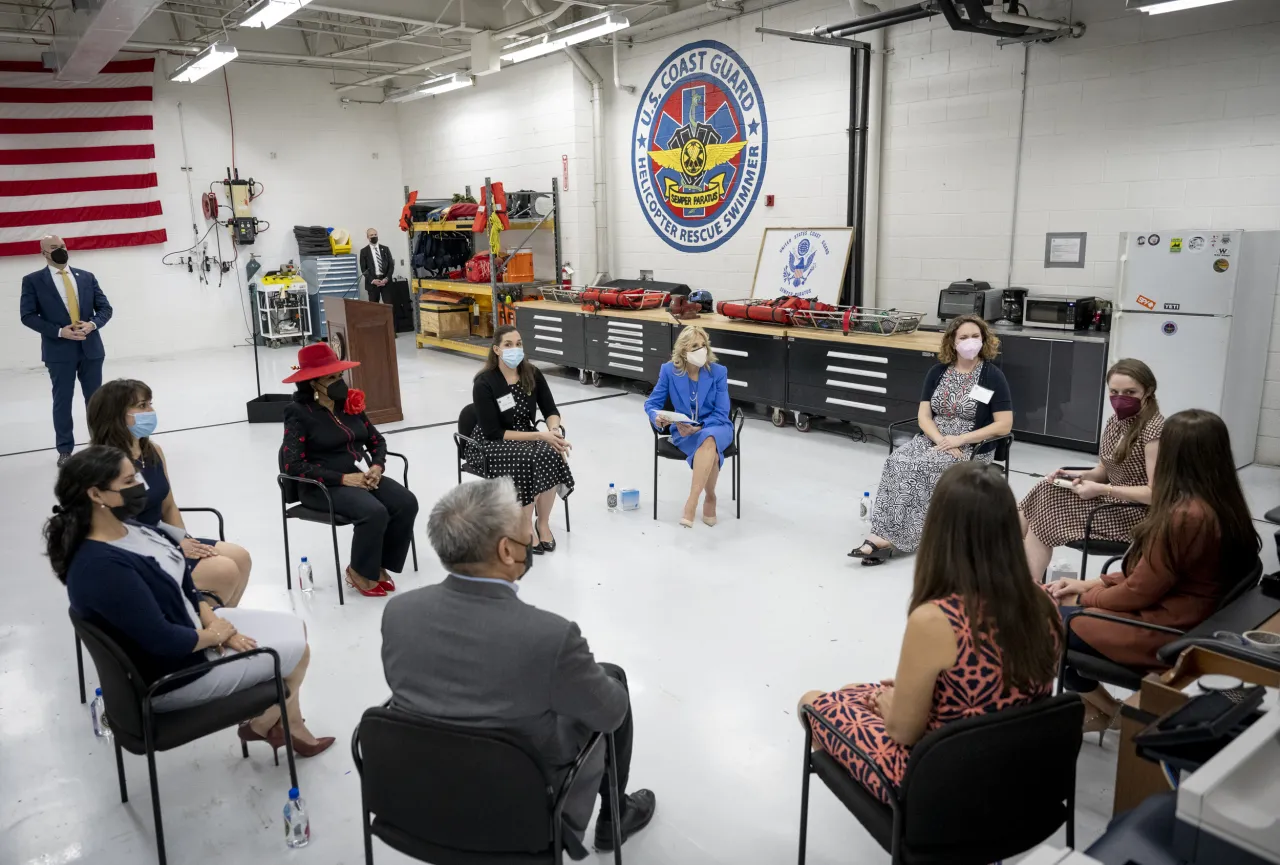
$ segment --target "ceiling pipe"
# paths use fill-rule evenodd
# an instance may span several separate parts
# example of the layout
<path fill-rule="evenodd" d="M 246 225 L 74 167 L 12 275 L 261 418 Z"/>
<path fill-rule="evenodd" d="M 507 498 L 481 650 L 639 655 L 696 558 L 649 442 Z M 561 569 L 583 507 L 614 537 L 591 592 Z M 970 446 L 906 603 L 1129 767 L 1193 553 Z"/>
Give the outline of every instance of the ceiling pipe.
<path fill-rule="evenodd" d="M 933 5 L 931 0 L 924 0 L 922 2 L 858 17 L 854 20 L 833 24 L 818 26 L 808 31 L 808 35 L 822 36 L 827 35 L 837 35 L 837 31 L 844 31 L 848 28 L 859 27 L 880 22 L 887 22 L 884 26 L 899 23 L 898 19 L 907 20 L 917 20 L 904 16 L 929 11 Z M 927 17 L 925 14 L 918 17 Z"/>
<path fill-rule="evenodd" d="M 634 86 L 622 84 L 620 79 L 619 64 L 618 41 L 616 31 L 612 35 L 612 56 L 613 78 L 614 88 L 630 94 L 634 94 L 636 90 Z"/>
<path fill-rule="evenodd" d="M 429 24 L 424 26 L 418 27 L 400 37 L 376 41 L 359 46 L 331 53 L 325 56 L 332 58 L 344 57 L 391 45 L 403 44 L 416 37 L 425 34 L 435 28 Z"/>
<path fill-rule="evenodd" d="M 607 195 L 603 108 L 603 78 L 575 46 L 565 46 L 564 52 L 590 84 L 592 91 L 593 172 L 594 183 L 593 206 L 595 228 L 596 276 L 606 276 L 610 272 L 608 231 L 606 219 L 607 211 Z M 525 0 L 526 4 L 536 5 L 536 0 Z M 603 280 L 596 279 L 595 284 Z"/>
<path fill-rule="evenodd" d="M 309 3 L 302 11 L 324 12 L 362 18 L 367 18 L 417 26 L 442 27 L 447 27 L 452 25 L 438 25 L 433 21 L 408 17 L 357 10 L 313 3 Z"/>
<path fill-rule="evenodd" d="M 719 7 L 708 0 L 692 7 L 649 19 L 632 25 L 618 32 L 622 34 L 631 34 L 643 32 L 659 26 L 678 23 L 691 20 L 715 13 L 733 12 L 733 10 Z"/>
<path fill-rule="evenodd" d="M 495 37 L 502 38 L 518 35 L 530 29 L 550 23 L 558 18 L 574 4 L 570 2 L 560 2 L 554 10 L 538 14 L 534 17 L 516 25 L 495 31 Z"/>
<path fill-rule="evenodd" d="M 892 10 L 897 16 L 885 19 L 847 24 L 825 35 L 840 38 L 862 33 L 879 31 L 895 25 L 931 18 L 936 12 L 929 10 L 908 10 Z"/>

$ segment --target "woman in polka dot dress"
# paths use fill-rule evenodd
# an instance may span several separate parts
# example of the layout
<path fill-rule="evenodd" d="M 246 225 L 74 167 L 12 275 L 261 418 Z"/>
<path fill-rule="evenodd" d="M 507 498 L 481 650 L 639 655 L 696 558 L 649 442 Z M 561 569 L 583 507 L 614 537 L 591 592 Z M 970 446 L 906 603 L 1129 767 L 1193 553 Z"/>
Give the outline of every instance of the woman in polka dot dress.
<path fill-rule="evenodd" d="M 555 551 L 556 542 L 549 526 L 556 493 L 566 498 L 574 489 L 574 481 L 566 459 L 571 446 L 564 436 L 558 409 L 543 374 L 525 359 L 521 336 L 513 326 L 502 326 L 495 331 L 492 349 L 481 372 L 477 374 L 473 388 L 473 400 L 477 423 L 464 456 L 469 466 L 488 479 L 505 476 L 513 479 L 527 521 L 537 514 L 536 536 L 531 536 L 532 550 L 538 554 Z M 534 422 L 539 409 L 547 425 L 545 430 L 536 430 Z"/>

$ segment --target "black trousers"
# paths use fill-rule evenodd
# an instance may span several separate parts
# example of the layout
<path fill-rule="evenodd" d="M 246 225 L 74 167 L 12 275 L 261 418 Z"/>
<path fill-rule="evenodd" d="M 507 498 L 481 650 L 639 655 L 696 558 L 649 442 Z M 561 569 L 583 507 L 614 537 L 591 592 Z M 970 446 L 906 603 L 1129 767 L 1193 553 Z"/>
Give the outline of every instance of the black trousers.
<path fill-rule="evenodd" d="M 1070 630 L 1070 619 L 1083 608 L 1069 606 L 1060 608 L 1061 615 L 1068 630 L 1067 651 L 1088 655 L 1109 660 L 1105 654 L 1094 647 Z M 1096 680 L 1088 678 L 1079 673 L 1068 664 L 1063 679 L 1063 689 L 1077 693 L 1088 693 L 1099 687 L 1100 683 Z"/>
<path fill-rule="evenodd" d="M 616 771 L 619 794 L 622 800 L 619 804 L 619 816 L 625 815 L 627 788 L 633 745 L 633 715 L 629 704 L 624 720 L 614 734 L 617 763 Z M 609 775 L 607 771 L 600 786 L 601 806 L 601 816 L 611 815 Z M 621 667 L 608 663 L 599 664 L 608 675 L 619 681 L 627 689 L 627 681 L 625 673 Z"/>
<path fill-rule="evenodd" d="M 418 508 L 417 497 L 396 481 L 383 477 L 376 491 L 344 486 L 327 488 L 335 512 L 349 520 L 355 526 L 349 566 L 361 577 L 377 581 L 381 569 L 397 573 L 402 571 L 408 554 Z M 300 485 L 300 501 L 306 507 L 325 512 L 328 508 L 322 491 L 310 485 Z"/>
<path fill-rule="evenodd" d="M 378 303 L 382 302 L 382 296 L 389 289 L 390 283 L 384 286 L 378 286 L 373 283 L 373 279 L 367 279 L 365 285 L 366 290 L 369 302 Z"/>

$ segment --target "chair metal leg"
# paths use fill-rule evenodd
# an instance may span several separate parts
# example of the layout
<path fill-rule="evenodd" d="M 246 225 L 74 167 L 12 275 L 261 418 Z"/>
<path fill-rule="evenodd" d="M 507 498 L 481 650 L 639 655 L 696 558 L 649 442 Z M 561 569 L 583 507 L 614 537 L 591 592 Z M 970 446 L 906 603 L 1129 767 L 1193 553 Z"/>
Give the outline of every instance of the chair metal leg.
<path fill-rule="evenodd" d="M 802 777 L 802 787 L 799 834 L 799 844 L 798 865 L 805 865 L 806 856 L 807 826 L 811 766 L 810 762 L 812 749 L 812 731 L 809 727 L 805 732 L 804 743 L 804 757 Z"/>
<path fill-rule="evenodd" d="M 656 521 L 658 517 L 657 513 L 658 509 L 657 503 L 658 497 L 658 478 L 659 460 L 656 443 L 655 442 L 654 457 L 653 488 L 653 519 Z"/>
<path fill-rule="evenodd" d="M 620 796 L 624 792 L 619 789 L 616 769 L 617 763 L 615 740 L 615 736 L 611 733 L 606 735 L 606 741 L 608 752 L 608 771 L 610 779 L 611 801 L 611 814 L 614 850 L 614 859 L 615 865 L 622 865 L 622 846 L 624 842 L 622 835 L 622 824 L 620 814 Z"/>
<path fill-rule="evenodd" d="M 1065 831 L 1067 848 L 1074 849 L 1075 845 L 1075 807 L 1074 776 L 1073 778 L 1072 788 L 1067 797 L 1067 815 Z"/>
<path fill-rule="evenodd" d="M 289 540 L 288 519 L 286 505 L 284 498 L 284 494 L 282 489 L 282 498 L 281 502 L 282 512 L 282 524 L 284 543 L 284 551 L 286 563 L 286 584 L 287 590 L 292 590 L 291 577 L 291 563 L 289 549 Z"/>
<path fill-rule="evenodd" d="M 1089 538 L 1086 537 L 1083 544 L 1080 577 L 1079 577 L 1082 581 L 1088 579 L 1087 574 L 1087 566 L 1089 555 Z"/>
<path fill-rule="evenodd" d="M 282 678 L 278 675 L 279 669 L 277 664 L 277 675 L 275 679 L 277 695 L 277 704 L 281 714 L 280 721 L 284 737 L 284 744 L 292 787 L 297 789 L 298 785 L 291 733 L 287 711 L 287 706 L 285 690 Z"/>
<path fill-rule="evenodd" d="M 411 544 L 412 560 L 415 573 L 418 571 L 418 561 L 416 551 L 416 538 L 415 540 L 411 534 Z"/>
<path fill-rule="evenodd" d="M 121 796 L 122 803 L 128 803 L 128 795 L 126 778 L 124 770 L 121 746 L 118 737 L 113 737 L 114 745 Z"/>
<path fill-rule="evenodd" d="M 566 533 L 572 532 L 571 530 L 569 502 L 566 497 L 563 501 L 566 524 Z"/>
<path fill-rule="evenodd" d="M 166 865 L 167 861 L 163 831 L 161 808 L 155 762 L 155 753 L 148 741 L 147 748 L 147 755 L 155 828 L 158 857 L 160 865 Z"/>
<path fill-rule="evenodd" d="M 75 634 L 75 649 L 78 675 L 79 685 L 80 701 L 82 705 L 86 703 L 86 694 L 83 659 L 82 652 L 82 643 L 78 634 Z"/>
<path fill-rule="evenodd" d="M 365 861 L 366 865 L 373 865 L 373 852 L 372 837 L 368 810 L 362 808 L 363 835 L 364 841 Z"/>
<path fill-rule="evenodd" d="M 336 575 L 338 587 L 340 605 L 344 605 L 343 586 L 343 577 L 335 524 L 330 522 Z"/>
<path fill-rule="evenodd" d="M 741 516 L 742 493 L 741 488 L 741 471 L 740 454 L 734 458 L 734 467 L 735 489 L 736 497 L 735 501 L 736 507 L 736 518 L 740 520 Z"/>

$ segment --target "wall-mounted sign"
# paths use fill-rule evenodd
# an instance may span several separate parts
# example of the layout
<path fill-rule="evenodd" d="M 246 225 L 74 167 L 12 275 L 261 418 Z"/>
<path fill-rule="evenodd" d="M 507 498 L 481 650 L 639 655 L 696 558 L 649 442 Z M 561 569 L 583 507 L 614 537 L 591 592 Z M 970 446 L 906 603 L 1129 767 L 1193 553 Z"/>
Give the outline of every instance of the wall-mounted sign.
<path fill-rule="evenodd" d="M 641 94 L 630 142 L 632 175 L 639 204 L 653 230 L 674 248 L 689 253 L 715 250 L 736 233 L 751 212 L 763 182 L 768 150 L 768 129 L 763 98 L 755 76 L 734 50 L 717 41 L 705 40 L 682 46 L 661 62 Z"/>
<path fill-rule="evenodd" d="M 847 227 L 816 229 L 768 228 L 764 231 L 750 297 L 772 299 L 781 296 L 791 296 L 833 304 L 838 302 L 852 246 L 854 229 Z"/>
<path fill-rule="evenodd" d="M 1044 263 L 1044 268 L 1081 268 L 1085 267 L 1087 232 L 1071 232 L 1069 233 L 1046 233 L 1046 239 Z"/>

